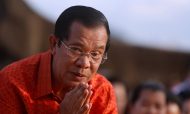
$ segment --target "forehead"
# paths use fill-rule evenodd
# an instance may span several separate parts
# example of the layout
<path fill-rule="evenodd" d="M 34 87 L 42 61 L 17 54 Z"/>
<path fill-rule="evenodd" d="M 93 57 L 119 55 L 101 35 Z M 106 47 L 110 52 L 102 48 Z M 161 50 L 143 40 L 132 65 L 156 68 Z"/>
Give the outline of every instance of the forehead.
<path fill-rule="evenodd" d="M 102 25 L 103 26 L 99 26 L 87 27 L 85 26 L 81 23 L 77 21 L 76 21 L 72 23 L 70 29 L 68 41 L 71 43 L 76 43 L 80 44 L 80 43 L 84 45 L 84 44 L 93 45 L 91 44 L 102 45 L 106 45 L 108 38 L 107 31 L 106 33 L 106 28 Z"/>
<path fill-rule="evenodd" d="M 179 106 L 175 103 L 169 103 L 167 106 L 167 110 L 168 114 L 180 114 L 180 110 Z"/>
<path fill-rule="evenodd" d="M 147 90 L 149 89 L 145 90 L 147 89 L 144 90 L 140 93 L 139 100 L 156 101 L 161 102 L 166 102 L 166 97 L 164 92 L 162 91 L 156 90 L 158 91 L 152 90 Z"/>

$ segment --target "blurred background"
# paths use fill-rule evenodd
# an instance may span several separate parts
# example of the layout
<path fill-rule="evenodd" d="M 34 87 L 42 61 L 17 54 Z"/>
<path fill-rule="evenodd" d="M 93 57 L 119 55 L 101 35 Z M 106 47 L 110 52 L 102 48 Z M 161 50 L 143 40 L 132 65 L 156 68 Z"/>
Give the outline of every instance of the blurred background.
<path fill-rule="evenodd" d="M 86 5 L 94 7 L 104 13 L 109 22 L 111 30 L 111 48 L 109 52 L 109 58 L 105 64 L 101 66 L 99 72 L 109 77 L 116 76 L 125 82 L 125 83 L 129 89 L 141 81 L 149 79 L 158 80 L 164 83 L 168 88 L 182 81 L 187 75 L 190 70 L 190 19 L 190 0 L 116 0 L 76 0 L 72 1 L 60 0 L 53 1 L 41 0 L 1 0 L 0 3 L 0 69 L 12 62 L 48 49 L 48 37 L 53 31 L 53 26 L 57 18 L 62 11 L 72 5 Z"/>

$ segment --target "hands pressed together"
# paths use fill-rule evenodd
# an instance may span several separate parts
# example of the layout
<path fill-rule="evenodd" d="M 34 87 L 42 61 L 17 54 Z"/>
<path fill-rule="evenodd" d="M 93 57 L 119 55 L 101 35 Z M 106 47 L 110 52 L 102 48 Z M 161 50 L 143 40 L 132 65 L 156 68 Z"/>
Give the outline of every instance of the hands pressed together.
<path fill-rule="evenodd" d="M 93 93 L 91 89 L 92 89 L 91 85 L 90 85 L 86 83 L 81 83 L 73 89 L 67 93 L 66 94 L 63 100 L 60 105 L 60 114 L 89 114 L 90 110 L 92 106 L 92 104 L 90 102 L 90 98 L 92 94 Z"/>

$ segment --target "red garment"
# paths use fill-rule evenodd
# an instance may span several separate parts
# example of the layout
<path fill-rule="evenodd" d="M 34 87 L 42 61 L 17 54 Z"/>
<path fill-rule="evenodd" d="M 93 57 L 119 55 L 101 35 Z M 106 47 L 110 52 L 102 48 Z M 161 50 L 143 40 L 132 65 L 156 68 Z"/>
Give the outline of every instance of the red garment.
<path fill-rule="evenodd" d="M 8 66 L 0 71 L 0 114 L 27 114 L 25 113 L 32 114 L 55 114 L 59 112 L 59 103 L 56 96 L 53 94 L 51 84 L 51 56 L 50 52 L 44 52 L 46 53 L 39 54 L 22 60 L 14 63 Z M 91 99 L 92 107 L 90 114 L 117 114 L 117 110 L 115 96 L 111 84 L 101 75 L 97 74 L 90 82 L 92 85 L 93 90 L 93 94 Z"/>

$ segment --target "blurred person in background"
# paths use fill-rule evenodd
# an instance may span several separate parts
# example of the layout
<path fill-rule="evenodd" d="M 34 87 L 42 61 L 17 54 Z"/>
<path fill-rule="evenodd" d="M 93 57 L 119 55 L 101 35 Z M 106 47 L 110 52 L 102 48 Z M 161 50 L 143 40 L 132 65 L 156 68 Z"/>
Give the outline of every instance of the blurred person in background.
<path fill-rule="evenodd" d="M 113 77 L 112 75 L 110 79 L 109 77 L 109 81 L 111 82 L 113 86 L 115 91 L 117 104 L 118 108 L 118 113 L 121 114 L 127 114 L 126 110 L 127 111 L 128 98 L 127 89 L 127 88 L 124 82 L 119 79 L 119 76 L 115 75 Z"/>
<path fill-rule="evenodd" d="M 182 102 L 182 114 L 190 114 L 190 90 L 183 90 L 185 91 L 181 91 L 179 94 L 179 96 Z"/>
<path fill-rule="evenodd" d="M 181 114 L 181 102 L 179 97 L 170 91 L 168 91 L 167 94 L 167 114 Z"/>
<path fill-rule="evenodd" d="M 66 114 L 117 114 L 117 109 L 115 95 L 110 82 L 101 75 L 97 73 L 99 67 L 107 58 L 107 53 L 109 46 L 109 39 L 110 33 L 108 23 L 106 17 L 99 11 L 93 8 L 84 6 L 73 6 L 63 11 L 63 12 L 56 21 L 54 34 L 49 37 L 50 49 L 46 52 L 35 55 L 13 63 L 14 64 L 9 65 L 0 71 L 0 114 L 12 114 L 10 113 L 18 114 Z"/>
<path fill-rule="evenodd" d="M 146 81 L 136 86 L 132 92 L 130 97 L 129 102 L 130 114 L 166 114 L 167 97 L 165 87 L 160 83 L 152 81 Z"/>
<path fill-rule="evenodd" d="M 186 78 L 180 83 L 171 88 L 173 93 L 175 93 L 177 96 L 180 92 L 188 90 L 190 91 L 190 68 L 187 69 L 189 69 L 187 73 Z"/>

